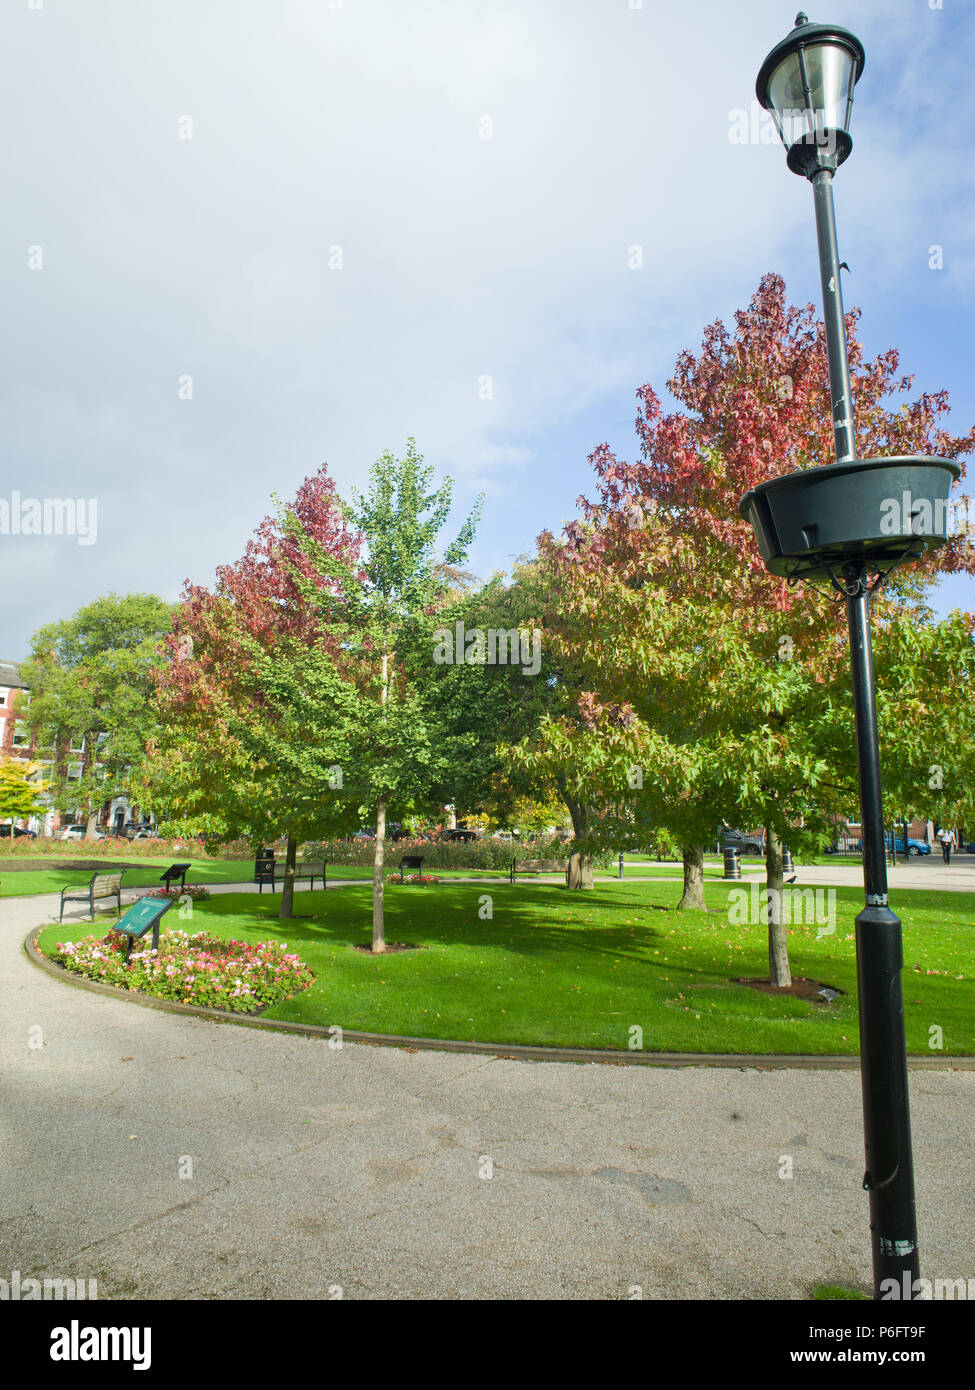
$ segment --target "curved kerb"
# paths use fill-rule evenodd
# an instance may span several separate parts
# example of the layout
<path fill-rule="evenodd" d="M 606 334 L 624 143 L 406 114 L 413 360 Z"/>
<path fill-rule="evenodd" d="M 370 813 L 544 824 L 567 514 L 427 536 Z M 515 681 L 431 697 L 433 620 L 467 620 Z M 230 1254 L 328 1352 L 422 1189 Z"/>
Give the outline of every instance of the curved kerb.
<path fill-rule="evenodd" d="M 859 1069 L 858 1055 L 770 1054 L 721 1054 L 637 1051 L 538 1046 L 442 1039 L 362 1032 L 342 1028 L 342 1041 L 415 1050 L 444 1051 L 486 1055 L 502 1059 L 668 1067 L 703 1066 L 761 1070 L 784 1069 Z M 35 943 L 36 927 L 25 937 L 24 952 L 32 964 L 66 984 L 131 1004 L 209 1021 L 326 1039 L 333 1037 L 328 1026 L 267 1019 L 213 1008 L 183 1004 L 116 988 L 69 972 L 39 951 Z M 975 1069 L 975 1057 L 941 1057 L 914 1055 L 907 1057 L 910 1068 L 926 1070 Z"/>

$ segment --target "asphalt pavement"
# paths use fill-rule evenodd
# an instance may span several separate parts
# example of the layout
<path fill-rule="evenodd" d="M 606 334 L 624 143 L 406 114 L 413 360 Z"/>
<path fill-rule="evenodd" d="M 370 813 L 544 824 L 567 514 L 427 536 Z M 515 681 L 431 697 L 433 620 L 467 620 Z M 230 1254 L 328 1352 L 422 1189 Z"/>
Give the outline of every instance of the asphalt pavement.
<path fill-rule="evenodd" d="M 21 951 L 27 930 L 56 919 L 56 896 L 0 902 L 0 1114 L 0 1276 L 97 1279 L 99 1296 L 178 1299 L 349 1298 L 445 1299 L 804 1298 L 819 1281 L 869 1288 L 870 1263 L 858 1072 L 846 1070 L 678 1069 L 522 1061 L 317 1040 L 172 1015 L 73 988 L 36 969 Z M 922 1275 L 974 1278 L 975 1178 L 971 1149 L 975 1072 L 953 1069 L 911 1072 Z"/>

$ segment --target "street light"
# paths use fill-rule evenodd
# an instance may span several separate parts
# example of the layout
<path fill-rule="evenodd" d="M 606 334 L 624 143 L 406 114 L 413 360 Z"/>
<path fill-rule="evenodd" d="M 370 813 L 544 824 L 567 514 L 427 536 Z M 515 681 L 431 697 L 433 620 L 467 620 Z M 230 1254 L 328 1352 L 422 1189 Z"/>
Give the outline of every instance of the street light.
<path fill-rule="evenodd" d="M 928 456 L 857 457 L 832 189 L 833 174 L 851 153 L 850 124 L 854 87 L 865 65 L 861 41 L 842 27 L 811 23 L 801 12 L 790 35 L 770 52 L 760 71 L 756 91 L 760 105 L 771 111 L 787 153 L 788 166 L 813 184 L 826 335 L 836 463 L 788 474 L 759 485 L 741 498 L 740 513 L 751 525 L 768 571 L 791 581 L 827 579 L 847 602 L 861 809 L 865 906 L 855 920 L 866 1172 L 862 1184 L 869 1194 L 875 1298 L 894 1280 L 899 1297 L 912 1298 L 919 1272 L 901 972 L 903 965 L 901 922 L 889 907 L 869 606 L 870 596 L 896 565 L 916 558 L 947 540 L 947 500 L 952 482 L 961 474 L 957 463 Z"/>
<path fill-rule="evenodd" d="M 809 176 L 812 170 L 837 167 L 846 160 L 852 148 L 849 126 L 852 114 L 853 90 L 863 70 L 865 59 L 863 46 L 855 36 L 842 27 L 811 23 L 801 12 L 791 34 L 771 51 L 763 64 L 755 87 L 759 101 L 771 114 L 788 153 L 787 163 L 794 172 Z"/>

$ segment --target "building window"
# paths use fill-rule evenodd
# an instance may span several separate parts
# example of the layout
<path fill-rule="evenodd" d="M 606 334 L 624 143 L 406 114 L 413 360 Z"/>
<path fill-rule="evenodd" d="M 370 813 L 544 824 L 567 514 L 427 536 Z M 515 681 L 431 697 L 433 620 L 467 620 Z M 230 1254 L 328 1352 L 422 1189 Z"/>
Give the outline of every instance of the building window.
<path fill-rule="evenodd" d="M 80 734 L 72 735 L 69 747 L 69 752 L 85 752 L 85 740 L 84 736 Z"/>
<path fill-rule="evenodd" d="M 14 728 L 13 738 L 12 743 L 14 748 L 21 748 L 28 747 L 30 743 L 30 736 L 27 724 L 23 721 L 17 721 Z"/>
<path fill-rule="evenodd" d="M 83 765 L 81 762 L 71 762 L 67 764 L 66 779 L 69 782 L 80 782 L 82 777 Z"/>

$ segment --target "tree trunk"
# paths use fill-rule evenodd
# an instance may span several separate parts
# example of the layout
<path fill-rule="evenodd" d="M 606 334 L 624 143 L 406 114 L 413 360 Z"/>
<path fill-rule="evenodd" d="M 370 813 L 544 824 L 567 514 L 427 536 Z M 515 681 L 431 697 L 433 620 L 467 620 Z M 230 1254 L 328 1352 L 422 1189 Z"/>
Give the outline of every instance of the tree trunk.
<path fill-rule="evenodd" d="M 279 913 L 279 919 L 289 919 L 293 917 L 293 908 L 297 845 L 297 837 L 290 833 L 288 835 L 281 905 Z"/>
<path fill-rule="evenodd" d="M 769 979 L 772 986 L 789 989 L 792 982 L 788 955 L 787 934 L 783 910 L 783 888 L 782 845 L 776 833 L 766 826 L 766 856 L 767 878 L 766 886 L 768 917 Z"/>
<path fill-rule="evenodd" d="M 372 949 L 373 953 L 385 953 L 386 948 L 384 933 L 384 882 L 383 878 L 386 820 L 386 800 L 383 796 L 377 803 L 376 832 L 373 872 L 373 904 Z M 384 650 L 382 657 L 381 704 L 385 708 L 388 698 L 389 670 L 390 654 Z"/>
<path fill-rule="evenodd" d="M 382 953 L 386 950 L 384 935 L 384 861 L 386 806 L 385 800 L 380 800 L 377 808 L 376 831 L 373 873 L 373 906 L 372 949 L 373 953 Z"/>
<path fill-rule="evenodd" d="M 576 850 L 570 855 L 568 887 L 572 889 L 592 889 L 594 885 L 592 857 L 590 853 Z M 570 814 L 576 839 L 583 839 L 588 835 L 590 827 L 590 816 L 588 807 L 573 800 L 563 791 L 562 795 Z"/>
<path fill-rule="evenodd" d="M 684 894 L 678 904 L 678 909 L 706 910 L 703 886 L 704 846 L 682 846 Z"/>
<path fill-rule="evenodd" d="M 89 812 L 87 819 L 86 830 L 84 838 L 87 840 L 91 840 L 95 839 L 97 827 L 98 813 L 97 809 Z"/>

